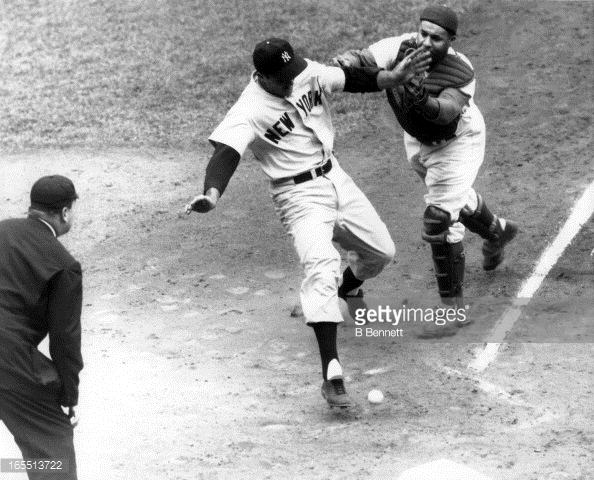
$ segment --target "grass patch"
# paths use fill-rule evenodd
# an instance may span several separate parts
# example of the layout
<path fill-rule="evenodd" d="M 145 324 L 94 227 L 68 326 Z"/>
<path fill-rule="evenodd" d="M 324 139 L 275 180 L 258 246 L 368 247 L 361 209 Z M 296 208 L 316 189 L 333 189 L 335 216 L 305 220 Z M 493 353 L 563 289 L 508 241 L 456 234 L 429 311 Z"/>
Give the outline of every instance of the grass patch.
<path fill-rule="evenodd" d="M 0 147 L 6 151 L 46 148 L 91 147 L 147 147 L 191 149 L 206 147 L 206 138 L 238 96 L 248 80 L 252 69 L 251 53 L 256 42 L 270 35 L 284 36 L 292 41 L 298 51 L 313 59 L 325 62 L 348 48 L 361 48 L 383 37 L 414 30 L 419 10 L 427 3 L 419 0 L 360 0 L 330 1 L 297 0 L 293 1 L 187 0 L 12 0 L 4 3 L 0 39 L 2 78 L 0 85 L 3 112 L 0 116 Z M 376 104 L 384 101 L 382 94 L 363 99 L 360 95 L 337 94 L 333 100 L 336 127 L 347 133 L 373 116 Z M 473 0 L 456 0 L 449 3 L 459 12 Z"/>

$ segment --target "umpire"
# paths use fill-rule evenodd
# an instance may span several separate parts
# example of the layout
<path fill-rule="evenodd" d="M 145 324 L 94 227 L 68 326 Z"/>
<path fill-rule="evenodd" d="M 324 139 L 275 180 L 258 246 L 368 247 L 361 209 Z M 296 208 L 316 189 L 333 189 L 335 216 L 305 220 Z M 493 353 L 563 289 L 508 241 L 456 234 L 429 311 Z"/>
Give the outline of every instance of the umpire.
<path fill-rule="evenodd" d="M 27 218 L 0 220 L 0 417 L 14 437 L 22 453 L 24 460 L 47 459 L 54 467 L 61 466 L 61 470 L 45 471 L 27 469 L 30 479 L 77 479 L 72 429 L 78 422 L 76 411 L 78 400 L 79 373 L 83 367 L 81 352 L 81 338 L 82 278 L 81 266 L 57 239 L 70 230 L 74 219 L 73 206 L 78 197 L 73 184 L 68 178 L 58 175 L 41 177 L 33 186 L 30 194 L 31 202 Z M 48 334 L 51 361 L 36 348 Z"/>

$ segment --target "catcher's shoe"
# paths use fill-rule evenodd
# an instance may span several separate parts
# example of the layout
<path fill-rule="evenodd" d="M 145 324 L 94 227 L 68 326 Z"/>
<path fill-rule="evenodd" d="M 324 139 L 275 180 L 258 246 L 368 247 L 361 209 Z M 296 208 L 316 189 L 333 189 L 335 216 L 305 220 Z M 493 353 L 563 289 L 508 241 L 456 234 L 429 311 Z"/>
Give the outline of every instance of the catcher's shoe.
<path fill-rule="evenodd" d="M 515 238 L 518 232 L 518 227 L 515 222 L 507 220 L 505 228 L 503 231 L 499 240 L 495 242 L 485 240 L 483 244 L 482 251 L 484 256 L 483 261 L 483 269 L 487 271 L 493 270 L 501 264 L 504 258 L 504 247 Z"/>
<path fill-rule="evenodd" d="M 457 330 L 475 323 L 475 319 L 468 316 L 468 312 L 466 312 L 464 320 L 447 321 L 444 325 L 438 325 L 434 322 L 425 323 L 421 332 L 416 334 L 417 338 L 426 339 L 449 337 L 457 334 Z M 444 308 L 444 306 L 436 307 L 437 308 Z"/>
<path fill-rule="evenodd" d="M 423 329 L 420 332 L 416 334 L 417 338 L 426 339 L 434 339 L 453 336 L 457 334 L 458 326 L 453 322 L 447 322 L 443 325 L 439 325 L 434 322 L 424 323 Z"/>
<path fill-rule="evenodd" d="M 338 407 L 345 408 L 352 405 L 350 398 L 346 391 L 342 375 L 329 380 L 325 380 L 322 385 L 321 392 L 322 396 L 331 407 Z"/>
<path fill-rule="evenodd" d="M 465 321 L 457 320 L 454 322 L 457 328 L 462 328 L 470 325 L 476 322 L 474 318 L 469 318 L 467 315 Z"/>

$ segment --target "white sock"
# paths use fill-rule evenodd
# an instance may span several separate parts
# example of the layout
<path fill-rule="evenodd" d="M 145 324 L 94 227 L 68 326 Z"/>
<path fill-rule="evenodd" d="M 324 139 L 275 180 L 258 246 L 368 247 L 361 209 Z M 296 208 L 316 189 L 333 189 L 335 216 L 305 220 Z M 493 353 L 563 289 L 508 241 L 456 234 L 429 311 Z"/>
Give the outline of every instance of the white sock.
<path fill-rule="evenodd" d="M 502 230 L 505 230 L 506 224 L 506 220 L 502 218 L 499 218 L 499 222 L 501 226 Z"/>
<path fill-rule="evenodd" d="M 333 359 L 329 363 L 326 376 L 328 380 L 331 380 L 338 377 L 342 378 L 343 374 L 343 373 L 342 369 L 337 359 Z"/>

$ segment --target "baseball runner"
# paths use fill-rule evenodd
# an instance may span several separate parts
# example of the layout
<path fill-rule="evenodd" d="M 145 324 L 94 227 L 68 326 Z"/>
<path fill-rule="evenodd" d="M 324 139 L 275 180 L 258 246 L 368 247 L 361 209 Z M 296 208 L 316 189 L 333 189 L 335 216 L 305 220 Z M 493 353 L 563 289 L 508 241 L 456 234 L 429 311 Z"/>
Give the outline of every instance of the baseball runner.
<path fill-rule="evenodd" d="M 284 39 L 270 38 L 256 45 L 253 55 L 255 70 L 249 83 L 239 98 L 208 139 L 216 148 L 206 168 L 203 195 L 198 195 L 186 207 L 186 212 L 207 212 L 215 208 L 245 151 L 250 148 L 270 182 L 270 192 L 276 211 L 286 230 L 291 236 L 305 274 L 300 291 L 300 299 L 306 322 L 313 327 L 320 350 L 323 377 L 322 394 L 330 406 L 347 407 L 352 403 L 344 387 L 343 374 L 337 351 L 337 324 L 343 321 L 337 298 L 360 295 L 362 281 L 377 276 L 395 255 L 395 247 L 388 230 L 367 198 L 340 166 L 333 152 L 334 133 L 328 100 L 330 94 L 337 91 L 370 92 L 400 85 L 427 70 L 430 56 L 419 48 L 390 69 L 364 68 L 326 66 L 295 54 L 290 44 Z M 339 287 L 341 256 L 334 246 L 333 240 L 348 251 L 348 264 Z"/>
<path fill-rule="evenodd" d="M 404 131 L 404 141 L 407 159 L 426 185 L 423 239 L 431 246 L 439 293 L 443 303 L 451 307 L 463 306 L 463 281 L 465 266 L 463 239 L 466 228 L 483 238 L 483 269 L 493 271 L 504 259 L 504 248 L 517 234 L 517 225 L 493 214 L 482 196 L 474 190 L 473 184 L 484 159 L 485 149 L 485 125 L 482 115 L 473 100 L 476 82 L 472 65 L 464 55 L 454 50 L 451 45 L 456 38 L 458 23 L 457 15 L 449 7 L 440 5 L 426 7 L 421 14 L 418 31 L 381 40 L 362 50 L 351 50 L 333 59 L 333 64 L 339 66 L 376 66 L 389 69 L 401 61 L 410 49 L 423 48 L 431 54 L 430 70 L 403 85 L 386 90 L 388 101 Z M 428 324 L 420 336 L 426 338 L 456 335 L 457 327 L 469 325 L 473 321 L 469 318 L 464 322 L 448 322 L 442 326 Z"/>

